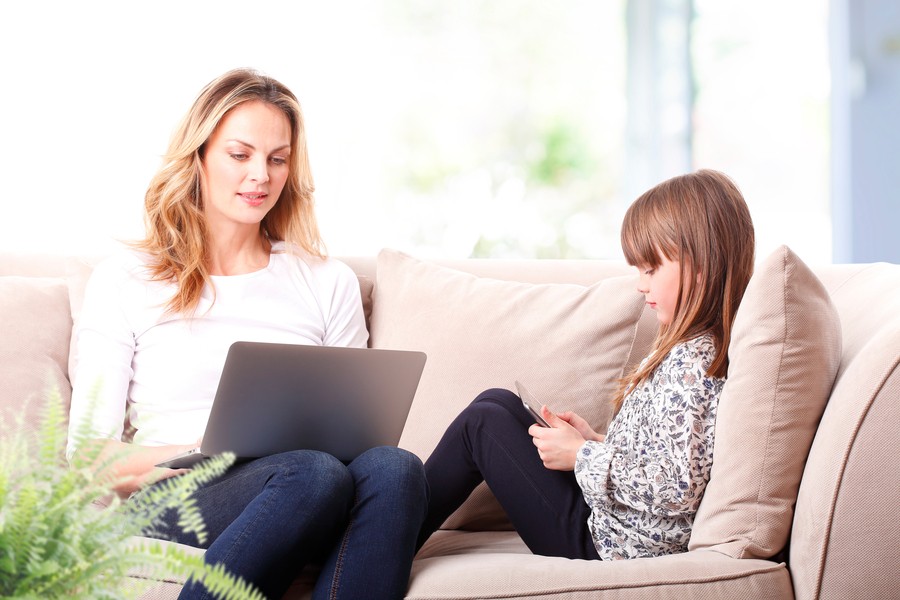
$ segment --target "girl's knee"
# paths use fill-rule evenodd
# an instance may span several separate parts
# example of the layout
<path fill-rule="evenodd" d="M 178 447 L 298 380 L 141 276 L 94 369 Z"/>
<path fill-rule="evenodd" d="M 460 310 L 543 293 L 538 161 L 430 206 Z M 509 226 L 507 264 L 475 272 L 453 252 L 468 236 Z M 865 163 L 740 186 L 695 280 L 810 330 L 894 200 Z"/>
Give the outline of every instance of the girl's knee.
<path fill-rule="evenodd" d="M 472 402 L 469 406 L 480 405 L 485 403 L 498 404 L 506 406 L 514 406 L 518 407 L 521 403 L 521 399 L 514 393 L 508 389 L 498 388 L 491 388 L 480 393 Z"/>
<path fill-rule="evenodd" d="M 498 432 L 506 431 L 511 423 L 522 424 L 527 429 L 526 423 L 530 423 L 521 398 L 510 390 L 498 388 L 493 388 L 485 391 L 478 395 L 462 412 L 450 427 L 455 430 L 461 429 L 471 435 L 482 430 L 486 430 Z"/>
<path fill-rule="evenodd" d="M 474 423 L 499 419 L 505 419 L 508 414 L 516 414 L 522 410 L 522 401 L 517 395 L 509 390 L 500 388 L 491 388 L 479 394 L 461 414 L 464 420 Z"/>

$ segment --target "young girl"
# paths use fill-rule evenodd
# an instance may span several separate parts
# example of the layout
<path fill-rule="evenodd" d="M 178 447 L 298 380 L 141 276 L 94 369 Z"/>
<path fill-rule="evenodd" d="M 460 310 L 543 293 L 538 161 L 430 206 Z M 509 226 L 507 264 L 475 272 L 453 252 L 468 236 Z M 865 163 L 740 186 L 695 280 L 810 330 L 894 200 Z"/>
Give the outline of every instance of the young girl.
<path fill-rule="evenodd" d="M 536 554 L 586 559 L 627 559 L 686 551 L 694 518 L 711 472 L 716 408 L 728 368 L 727 351 L 733 319 L 753 269 L 754 231 L 748 208 L 735 184 L 722 173 L 705 170 L 667 180 L 642 195 L 627 211 L 620 238 L 626 259 L 640 271 L 638 290 L 657 313 L 660 329 L 652 351 L 624 381 L 613 399 L 619 411 L 604 435 L 595 432 L 583 418 L 569 411 L 554 415 L 545 405 L 540 410 L 550 427 L 536 425 L 514 393 L 496 388 L 482 393 L 455 419 L 424 466 L 430 489 L 429 511 L 420 536 L 421 545 L 484 479 L 528 547 Z"/>

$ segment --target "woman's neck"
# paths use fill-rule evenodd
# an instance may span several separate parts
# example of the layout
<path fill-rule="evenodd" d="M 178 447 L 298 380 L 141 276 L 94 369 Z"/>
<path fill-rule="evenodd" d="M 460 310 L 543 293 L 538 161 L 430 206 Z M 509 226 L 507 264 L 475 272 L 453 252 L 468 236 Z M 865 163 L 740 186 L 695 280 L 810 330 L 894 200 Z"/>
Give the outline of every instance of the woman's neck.
<path fill-rule="evenodd" d="M 208 256 L 208 267 L 210 275 L 240 275 L 264 269 L 268 265 L 271 249 L 271 245 L 262 232 L 258 230 L 249 235 L 210 236 Z"/>

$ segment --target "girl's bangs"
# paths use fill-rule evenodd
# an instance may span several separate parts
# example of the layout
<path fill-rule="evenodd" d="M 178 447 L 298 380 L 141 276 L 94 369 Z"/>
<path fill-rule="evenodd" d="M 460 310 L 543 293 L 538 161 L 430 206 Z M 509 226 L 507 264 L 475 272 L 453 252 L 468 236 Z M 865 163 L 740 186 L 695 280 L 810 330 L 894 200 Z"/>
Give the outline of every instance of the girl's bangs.
<path fill-rule="evenodd" d="M 622 228 L 621 241 L 624 255 L 628 263 L 633 266 L 641 266 L 656 267 L 661 264 L 661 254 L 672 260 L 676 259 L 677 253 L 671 243 L 671 227 L 653 207 L 652 202 L 634 204 L 626 215 Z"/>

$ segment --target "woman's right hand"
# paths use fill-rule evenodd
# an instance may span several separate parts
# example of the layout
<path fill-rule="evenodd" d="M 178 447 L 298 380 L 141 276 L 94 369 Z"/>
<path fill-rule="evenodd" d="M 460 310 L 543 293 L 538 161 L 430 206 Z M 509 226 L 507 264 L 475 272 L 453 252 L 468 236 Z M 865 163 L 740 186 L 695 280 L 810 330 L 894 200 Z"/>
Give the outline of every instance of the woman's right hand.
<path fill-rule="evenodd" d="M 575 413 L 570 411 L 556 414 L 560 419 L 566 422 L 578 431 L 586 441 L 595 441 L 600 442 L 604 441 L 605 436 L 594 431 L 585 419 Z"/>
<path fill-rule="evenodd" d="M 93 440 L 84 445 L 101 445 L 94 464 L 95 475 L 109 477 L 112 481 L 112 488 L 120 497 L 127 497 L 142 488 L 164 479 L 186 473 L 188 469 L 171 469 L 156 467 L 157 464 L 196 447 L 195 445 L 141 446 L 114 440 Z M 79 448 L 76 455 L 89 450 Z"/>

